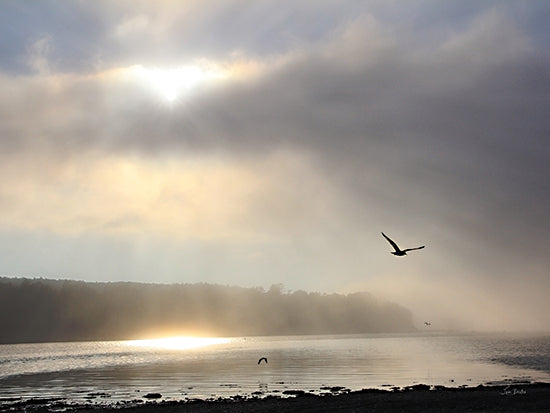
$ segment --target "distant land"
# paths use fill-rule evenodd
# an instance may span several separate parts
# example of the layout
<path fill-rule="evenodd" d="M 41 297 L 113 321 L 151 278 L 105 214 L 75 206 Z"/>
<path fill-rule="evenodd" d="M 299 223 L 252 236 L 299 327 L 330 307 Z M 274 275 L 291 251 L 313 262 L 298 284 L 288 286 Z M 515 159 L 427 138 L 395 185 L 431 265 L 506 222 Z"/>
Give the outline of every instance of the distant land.
<path fill-rule="evenodd" d="M 274 285 L 268 290 L 208 284 L 147 284 L 128 282 L 93 283 L 80 281 L 0 277 L 0 344 L 40 342 L 137 339 L 146 334 L 189 333 L 200 333 L 219 336 L 320 334 L 391 333 L 414 331 L 411 311 L 397 304 L 380 300 L 368 293 L 361 292 L 344 295 L 315 293 L 302 291 L 284 292 L 282 284 Z"/>

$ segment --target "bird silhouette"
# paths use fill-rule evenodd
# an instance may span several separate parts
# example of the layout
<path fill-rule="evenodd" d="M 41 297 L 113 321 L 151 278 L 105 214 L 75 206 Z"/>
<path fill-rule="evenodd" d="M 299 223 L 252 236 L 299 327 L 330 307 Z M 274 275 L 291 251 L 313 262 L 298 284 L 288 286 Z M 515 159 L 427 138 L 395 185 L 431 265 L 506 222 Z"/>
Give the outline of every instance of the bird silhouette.
<path fill-rule="evenodd" d="M 427 326 L 431 326 L 431 323 L 427 321 L 426 321 L 423 323 Z"/>
<path fill-rule="evenodd" d="M 397 256 L 403 256 L 408 254 L 405 254 L 409 251 L 422 249 L 426 247 L 424 246 L 423 246 L 401 250 L 395 242 L 382 232 L 382 234 L 386 240 L 390 243 L 395 250 L 390 253 Z"/>
<path fill-rule="evenodd" d="M 258 366 L 262 361 L 266 361 L 265 362 L 267 365 L 268 361 L 266 357 L 261 357 L 258 361 Z"/>

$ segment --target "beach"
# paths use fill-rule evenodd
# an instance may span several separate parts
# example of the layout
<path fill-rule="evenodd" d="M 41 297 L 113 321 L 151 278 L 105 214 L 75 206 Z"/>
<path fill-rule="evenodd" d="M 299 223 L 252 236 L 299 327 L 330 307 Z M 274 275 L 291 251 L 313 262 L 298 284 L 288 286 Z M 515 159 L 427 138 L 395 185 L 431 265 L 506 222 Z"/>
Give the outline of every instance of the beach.
<path fill-rule="evenodd" d="M 117 402 L 109 405 L 79 404 L 71 404 L 61 400 L 36 399 L 19 402 L 17 400 L 3 401 L 0 405 L 0 411 L 42 411 L 46 412 L 63 411 L 85 412 L 112 411 L 151 413 L 194 412 L 322 412 L 352 412 L 357 411 L 380 412 L 394 411 L 405 412 L 462 412 L 466 411 L 489 412 L 534 412 L 550 412 L 550 383 L 534 383 L 508 385 L 453 388 L 449 387 L 420 385 L 388 390 L 366 389 L 355 391 L 340 389 L 320 395 L 299 391 L 289 391 L 285 396 L 251 397 L 234 396 L 229 398 L 180 400 L 162 401 L 162 394 L 152 395 L 156 400 L 148 402 L 145 398 L 124 402 Z"/>

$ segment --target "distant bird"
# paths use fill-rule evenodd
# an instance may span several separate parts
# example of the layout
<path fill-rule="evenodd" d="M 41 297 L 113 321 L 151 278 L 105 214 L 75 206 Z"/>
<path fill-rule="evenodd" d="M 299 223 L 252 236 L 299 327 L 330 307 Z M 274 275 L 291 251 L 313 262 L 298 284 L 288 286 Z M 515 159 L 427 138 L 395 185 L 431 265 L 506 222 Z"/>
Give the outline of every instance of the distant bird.
<path fill-rule="evenodd" d="M 268 361 L 266 357 L 261 357 L 258 361 L 258 366 L 262 361 L 266 361 L 265 362 L 267 365 Z"/>
<path fill-rule="evenodd" d="M 427 326 L 431 326 L 431 323 L 426 321 L 423 323 Z"/>
<path fill-rule="evenodd" d="M 396 256 L 403 256 L 408 254 L 405 254 L 409 251 L 422 249 L 426 247 L 424 246 L 423 246 L 401 250 L 396 243 L 387 236 L 382 232 L 382 234 L 386 240 L 390 243 L 395 250 L 396 251 L 394 251 L 390 253 Z"/>

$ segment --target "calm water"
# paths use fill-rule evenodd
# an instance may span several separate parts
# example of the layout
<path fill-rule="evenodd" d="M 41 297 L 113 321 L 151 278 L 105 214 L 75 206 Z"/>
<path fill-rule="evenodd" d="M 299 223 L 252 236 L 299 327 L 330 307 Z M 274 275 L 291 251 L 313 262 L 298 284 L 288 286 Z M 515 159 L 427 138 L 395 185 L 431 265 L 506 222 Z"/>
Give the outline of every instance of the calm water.
<path fill-rule="evenodd" d="M 24 400 L 35 397 L 58 397 L 73 402 L 111 403 L 115 401 L 141 399 L 146 393 L 159 392 L 166 399 L 205 398 L 258 394 L 279 394 L 288 389 L 311 391 L 317 393 L 328 391 L 327 387 L 340 386 L 351 389 L 401 387 L 420 383 L 451 386 L 505 383 L 512 381 L 550 381 L 550 336 L 484 335 L 447 335 L 435 334 L 327 336 L 312 336 L 233 338 L 224 343 L 209 345 L 191 349 L 163 349 L 152 345 L 143 347 L 133 345 L 129 342 L 103 342 L 0 345 L 0 400 L 21 396 Z M 270 363 L 258 365 L 257 360 L 264 355 Z"/>

